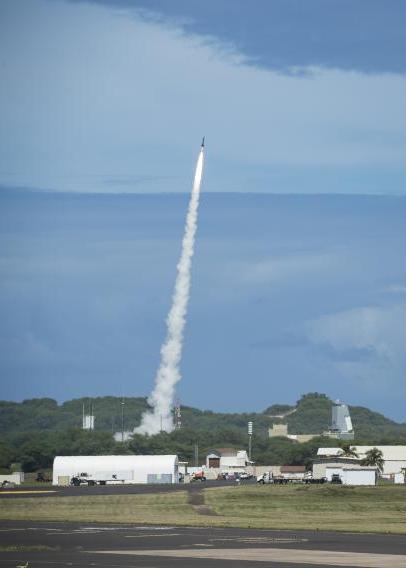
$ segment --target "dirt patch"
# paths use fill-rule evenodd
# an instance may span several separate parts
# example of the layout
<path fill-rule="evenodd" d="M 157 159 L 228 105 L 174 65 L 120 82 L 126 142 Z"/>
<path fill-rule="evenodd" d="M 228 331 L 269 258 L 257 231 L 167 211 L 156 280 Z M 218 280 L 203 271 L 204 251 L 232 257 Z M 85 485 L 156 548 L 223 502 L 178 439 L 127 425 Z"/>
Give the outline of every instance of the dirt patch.
<path fill-rule="evenodd" d="M 191 504 L 196 513 L 203 515 L 211 515 L 213 516 L 217 514 L 211 507 L 205 504 L 205 499 L 203 491 L 201 490 L 197 491 L 189 492 L 188 497 L 188 503 Z"/>
<path fill-rule="evenodd" d="M 189 493 L 188 496 L 188 503 L 192 505 L 203 505 L 205 504 L 205 500 L 204 495 L 202 490 L 198 490 L 200 491 L 194 491 Z"/>

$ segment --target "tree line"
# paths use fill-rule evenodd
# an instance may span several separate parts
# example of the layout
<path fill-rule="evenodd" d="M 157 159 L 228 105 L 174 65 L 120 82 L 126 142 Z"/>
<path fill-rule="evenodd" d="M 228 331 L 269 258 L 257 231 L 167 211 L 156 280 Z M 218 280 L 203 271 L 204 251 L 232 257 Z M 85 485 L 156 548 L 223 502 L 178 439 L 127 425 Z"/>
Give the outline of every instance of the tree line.
<path fill-rule="evenodd" d="M 254 421 L 253 460 L 260 465 L 310 465 L 320 447 L 338 446 L 338 441 L 330 438 L 317 437 L 303 444 L 284 438 L 269 438 L 268 429 L 273 423 L 287 422 L 290 433 L 318 433 L 327 430 L 330 424 L 332 402 L 325 394 L 310 393 L 302 396 L 294 406 L 275 404 L 260 413 L 219 413 L 182 406 L 182 428 L 169 434 L 164 432 L 153 436 L 134 435 L 130 441 L 123 443 L 114 441 L 113 433 L 122 429 L 131 430 L 139 424 L 142 412 L 148 408 L 147 400 L 143 398 L 124 398 L 124 424 L 121 414 L 123 400 L 117 397 L 104 397 L 91 399 L 75 399 L 59 405 L 55 400 L 47 398 L 26 400 L 21 403 L 0 401 L 0 469 L 7 473 L 12 463 L 20 463 L 26 472 L 50 468 L 56 455 L 145 454 L 177 454 L 181 460 L 194 465 L 196 448 L 198 448 L 198 465 L 204 464 L 206 453 L 212 449 L 227 447 L 238 449 L 248 449 L 247 421 Z M 361 407 L 350 407 L 356 435 L 353 445 L 406 444 L 406 425 L 394 422 L 380 414 Z M 87 413 L 92 407 L 96 415 L 96 430 L 88 432 L 81 429 L 83 409 Z M 286 412 L 290 413 L 284 418 L 274 418 Z"/>
<path fill-rule="evenodd" d="M 0 471 L 8 474 L 13 463 L 21 464 L 23 471 L 28 472 L 51 468 L 56 455 L 112 455 L 135 454 L 141 455 L 160 454 L 178 454 L 180 461 L 186 461 L 191 465 L 203 465 L 208 451 L 221 447 L 231 447 L 237 449 L 247 449 L 248 441 L 246 436 L 241 434 L 238 430 L 226 429 L 207 431 L 184 428 L 170 433 L 162 433 L 152 436 L 135 435 L 127 442 L 116 442 L 110 432 L 96 431 L 86 431 L 76 428 L 58 432 L 42 431 L 12 434 L 4 437 L 0 443 Z M 319 447 L 334 447 L 343 443 L 335 439 L 318 437 L 306 443 L 300 443 L 284 438 L 272 438 L 268 439 L 254 434 L 252 444 L 252 459 L 258 465 L 306 465 L 309 469 Z M 354 445 L 371 445 L 370 440 L 355 440 Z M 386 441 L 392 444 L 404 443 L 404 440 L 393 439 Z M 198 450 L 198 460 L 195 464 L 196 446 Z M 371 444 L 376 446 L 382 439 Z"/>

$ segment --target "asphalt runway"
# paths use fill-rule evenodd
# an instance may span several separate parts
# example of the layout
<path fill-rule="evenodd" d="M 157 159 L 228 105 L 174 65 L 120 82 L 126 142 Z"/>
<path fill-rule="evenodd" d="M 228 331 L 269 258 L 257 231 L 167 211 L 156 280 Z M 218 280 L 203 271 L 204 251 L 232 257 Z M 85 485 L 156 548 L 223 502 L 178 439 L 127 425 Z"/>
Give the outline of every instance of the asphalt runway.
<path fill-rule="evenodd" d="M 78 487 L 70 486 L 63 487 L 47 485 L 23 486 L 0 489 L 0 499 L 31 497 L 62 497 L 81 496 L 104 495 L 127 494 L 134 494 L 157 493 L 183 490 L 192 491 L 199 491 L 204 488 L 206 488 L 235 485 L 235 481 L 231 481 L 215 480 L 216 481 L 196 482 L 185 484 L 151 484 L 117 485 L 93 486 L 82 485 Z M 255 481 L 246 481 L 243 483 L 255 483 Z"/>
<path fill-rule="evenodd" d="M 249 568 L 265 566 L 287 568 L 311 568 L 332 566 L 374 568 L 406 568 L 406 537 L 401 535 L 358 534 L 304 531 L 289 531 L 207 528 L 193 528 L 170 526 L 157 526 L 75 523 L 31 522 L 3 521 L 0 525 L 0 568 L 23 566 L 38 568 L 93 567 L 110 568 L 223 568 L 234 567 Z M 16 546 L 18 551 L 10 552 Z"/>

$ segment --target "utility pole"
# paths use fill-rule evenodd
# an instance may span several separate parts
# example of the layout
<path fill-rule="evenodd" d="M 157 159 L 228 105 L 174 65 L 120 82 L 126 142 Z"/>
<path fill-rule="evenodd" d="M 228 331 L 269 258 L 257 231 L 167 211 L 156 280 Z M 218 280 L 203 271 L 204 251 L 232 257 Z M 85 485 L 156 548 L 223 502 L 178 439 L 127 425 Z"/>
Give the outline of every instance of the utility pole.
<path fill-rule="evenodd" d="M 91 399 L 90 404 L 90 430 L 94 430 L 94 413 L 93 402 Z"/>
<path fill-rule="evenodd" d="M 249 446 L 248 453 L 249 461 L 251 461 L 252 447 L 252 441 L 253 427 L 253 423 L 254 422 L 250 421 L 248 423 L 248 438 Z"/>
<path fill-rule="evenodd" d="M 124 441 L 124 406 L 125 404 L 124 397 L 122 397 L 121 404 L 121 426 L 122 434 L 121 438 L 122 444 Z"/>
<path fill-rule="evenodd" d="M 199 451 L 198 442 L 195 442 L 194 449 L 194 457 L 195 467 L 198 467 L 199 463 Z"/>

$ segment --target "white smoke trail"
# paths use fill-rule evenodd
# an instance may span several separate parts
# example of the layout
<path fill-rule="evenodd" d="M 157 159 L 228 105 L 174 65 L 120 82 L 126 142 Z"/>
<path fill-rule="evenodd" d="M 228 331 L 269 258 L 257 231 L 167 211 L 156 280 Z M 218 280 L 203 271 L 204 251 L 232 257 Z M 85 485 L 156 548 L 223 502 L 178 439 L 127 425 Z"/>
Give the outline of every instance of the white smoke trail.
<path fill-rule="evenodd" d="M 167 334 L 166 339 L 161 348 L 161 362 L 155 380 L 155 386 L 148 400 L 153 409 L 143 414 L 141 424 L 134 432 L 145 434 L 155 434 L 163 430 L 169 432 L 173 430 L 172 406 L 174 397 L 175 387 L 180 378 L 179 364 L 181 359 L 183 342 L 183 334 L 190 291 L 191 275 L 191 264 L 194 251 L 195 233 L 196 235 L 198 209 L 204 161 L 204 147 L 202 146 L 198 157 L 192 191 L 187 215 L 185 231 L 183 239 L 181 256 L 177 268 L 177 274 L 171 308 L 167 317 Z"/>

